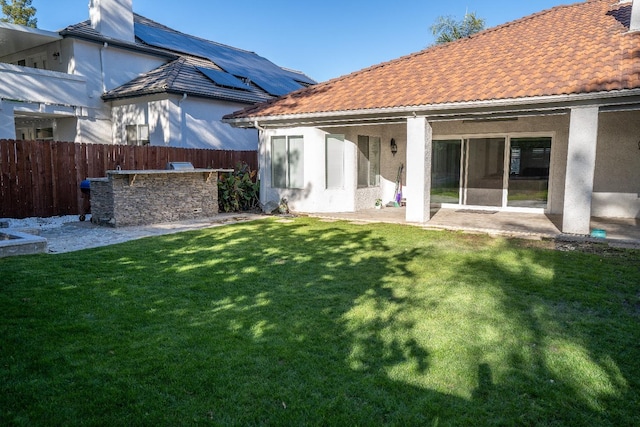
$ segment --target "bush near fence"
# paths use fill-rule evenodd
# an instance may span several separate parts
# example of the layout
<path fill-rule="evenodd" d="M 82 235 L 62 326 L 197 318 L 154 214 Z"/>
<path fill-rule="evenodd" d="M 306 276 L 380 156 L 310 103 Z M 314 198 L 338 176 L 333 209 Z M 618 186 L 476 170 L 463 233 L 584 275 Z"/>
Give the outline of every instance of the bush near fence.
<path fill-rule="evenodd" d="M 0 140 L 0 217 L 10 218 L 43 217 L 83 214 L 84 196 L 80 189 L 80 183 L 87 178 L 105 177 L 108 169 L 136 170 L 165 169 L 168 162 L 191 162 L 195 168 L 224 168 L 233 169 L 238 162 L 246 162 L 251 169 L 258 169 L 257 151 L 241 151 L 181 148 L 154 146 L 136 146 L 105 144 L 86 144 L 52 141 L 30 141 Z"/>

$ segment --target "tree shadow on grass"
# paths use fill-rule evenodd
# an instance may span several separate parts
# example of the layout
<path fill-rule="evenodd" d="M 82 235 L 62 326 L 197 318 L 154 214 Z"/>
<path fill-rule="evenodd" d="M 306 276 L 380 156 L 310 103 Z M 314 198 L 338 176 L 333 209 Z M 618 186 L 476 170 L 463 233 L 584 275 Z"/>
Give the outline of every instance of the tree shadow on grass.
<path fill-rule="evenodd" d="M 617 424 L 633 421 L 633 413 L 624 406 L 639 399 L 632 389 L 638 374 L 629 371 L 638 350 L 630 349 L 623 362 L 598 338 L 593 338 L 609 321 L 571 327 L 564 324 L 579 321 L 584 311 L 572 305 L 586 277 L 578 276 L 573 287 L 559 279 L 568 272 L 555 253 L 515 251 L 517 260 L 501 259 L 501 247 L 485 250 L 486 241 L 450 244 L 442 234 L 425 232 L 418 246 L 402 246 L 403 238 L 415 244 L 414 235 L 423 231 L 405 226 L 390 236 L 381 225 L 356 228 L 345 223 L 323 224 L 309 219 L 282 223 L 271 220 L 174 235 L 84 252 L 92 261 L 73 255 L 56 256 L 60 270 L 48 271 L 52 285 L 46 292 L 66 293 L 66 308 L 41 306 L 39 310 L 57 310 L 65 330 L 53 339 L 39 344 L 35 366 L 48 366 L 37 374 L 24 373 L 26 383 L 48 374 L 59 392 L 46 397 L 50 404 L 32 403 L 14 411 L 34 421 L 51 419 L 47 407 L 66 408 L 53 416 L 56 424 L 75 420 L 165 425 L 211 423 L 221 425 L 342 425 Z M 593 364 L 604 379 L 582 385 L 571 380 L 572 366 L 562 366 L 564 346 L 581 345 L 583 358 L 577 365 Z M 37 400 L 25 387 L 12 386 L 13 402 Z M 566 305 L 576 312 L 558 320 Z M 637 332 L 629 331 L 621 337 L 637 341 Z M 15 354 L 27 348 L 15 343 Z M 618 337 L 613 348 L 622 350 Z M 587 386 L 601 387 L 591 394 Z"/>
<path fill-rule="evenodd" d="M 476 395 L 487 401 L 493 400 L 495 410 L 519 407 L 523 422 L 570 425 L 637 425 L 640 421 L 640 415 L 629 407 L 637 407 L 640 397 L 638 393 L 640 349 L 635 344 L 640 338 L 639 317 L 628 304 L 628 299 L 640 299 L 640 271 L 637 267 L 640 253 L 631 256 L 635 263 L 626 258 L 610 258 L 589 254 L 569 254 L 557 251 L 532 251 L 516 250 L 503 253 L 500 247 L 510 250 L 521 246 L 521 242 L 515 241 L 499 246 L 498 250 L 475 257 L 466 257 L 455 270 L 452 280 L 477 285 L 476 296 L 490 293 L 492 302 L 504 316 L 502 327 L 495 331 L 503 342 L 499 354 L 485 346 L 478 354 L 479 386 L 485 383 L 490 385 Z M 496 323 L 479 321 L 474 327 L 476 336 L 486 336 L 486 330 Z M 519 334 L 519 339 L 511 343 L 505 341 L 515 333 Z M 487 341 L 479 340 L 469 345 L 486 346 Z"/>

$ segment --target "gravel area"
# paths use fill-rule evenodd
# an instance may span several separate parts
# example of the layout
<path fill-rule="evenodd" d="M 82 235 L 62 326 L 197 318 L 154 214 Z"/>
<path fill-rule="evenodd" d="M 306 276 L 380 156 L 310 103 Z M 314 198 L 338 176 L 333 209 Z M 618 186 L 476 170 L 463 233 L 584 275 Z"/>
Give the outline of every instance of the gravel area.
<path fill-rule="evenodd" d="M 96 225 L 90 222 L 90 214 L 85 221 L 80 221 L 78 216 L 74 215 L 46 218 L 0 219 L 1 230 L 8 231 L 15 230 L 41 236 L 47 239 L 47 253 L 61 253 L 68 252 L 120 243 L 140 238 L 174 233 L 191 230 L 220 226 L 232 223 L 254 220 L 264 217 L 260 214 L 240 213 L 232 213 L 228 214 L 220 214 L 215 217 L 201 220 L 192 220 L 140 226 L 118 227 L 116 228 Z"/>

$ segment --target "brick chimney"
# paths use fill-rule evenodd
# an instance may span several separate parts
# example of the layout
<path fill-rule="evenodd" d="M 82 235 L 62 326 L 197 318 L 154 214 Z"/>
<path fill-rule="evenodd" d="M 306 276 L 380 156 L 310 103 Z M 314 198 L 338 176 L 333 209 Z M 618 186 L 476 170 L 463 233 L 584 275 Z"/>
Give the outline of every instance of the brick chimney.
<path fill-rule="evenodd" d="M 103 36 L 123 41 L 131 42 L 135 42 L 132 0 L 90 0 L 89 5 L 89 11 L 92 28 L 99 32 Z"/>

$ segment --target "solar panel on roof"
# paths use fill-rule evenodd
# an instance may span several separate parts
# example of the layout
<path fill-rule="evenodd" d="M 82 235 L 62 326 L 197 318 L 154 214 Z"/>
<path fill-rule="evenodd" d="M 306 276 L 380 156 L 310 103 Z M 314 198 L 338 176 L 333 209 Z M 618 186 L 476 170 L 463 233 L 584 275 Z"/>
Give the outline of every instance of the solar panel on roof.
<path fill-rule="evenodd" d="M 288 78 L 279 78 L 270 76 L 268 75 L 260 74 L 252 77 L 250 76 L 251 81 L 268 93 L 279 96 L 284 95 L 295 90 L 302 88 L 302 85 Z"/>
<path fill-rule="evenodd" d="M 296 80 L 301 80 L 311 84 L 316 83 L 302 74 L 282 69 L 268 60 L 254 53 L 219 44 L 161 28 L 135 23 L 135 35 L 146 44 L 209 59 L 229 74 L 250 79 L 269 94 L 279 96 L 302 87 Z"/>
<path fill-rule="evenodd" d="M 235 77 L 223 71 L 217 70 L 201 67 L 195 67 L 208 78 L 218 85 L 233 88 L 245 90 L 249 90 L 248 86 L 243 82 Z"/>

